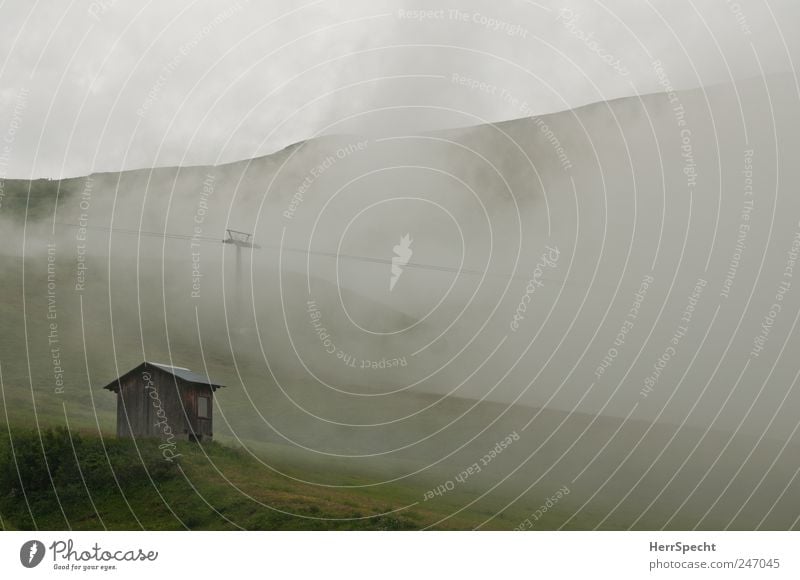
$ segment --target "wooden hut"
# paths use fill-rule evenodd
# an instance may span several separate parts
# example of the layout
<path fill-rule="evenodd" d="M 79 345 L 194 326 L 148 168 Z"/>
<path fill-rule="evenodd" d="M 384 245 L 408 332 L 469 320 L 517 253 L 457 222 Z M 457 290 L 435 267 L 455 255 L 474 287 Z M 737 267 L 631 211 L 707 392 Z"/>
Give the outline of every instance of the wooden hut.
<path fill-rule="evenodd" d="M 171 441 L 177 439 L 199 441 L 213 438 L 213 393 L 222 386 L 203 375 L 197 374 L 186 368 L 156 363 L 145 362 L 110 382 L 104 388 L 117 394 L 117 437 L 157 437 Z"/>

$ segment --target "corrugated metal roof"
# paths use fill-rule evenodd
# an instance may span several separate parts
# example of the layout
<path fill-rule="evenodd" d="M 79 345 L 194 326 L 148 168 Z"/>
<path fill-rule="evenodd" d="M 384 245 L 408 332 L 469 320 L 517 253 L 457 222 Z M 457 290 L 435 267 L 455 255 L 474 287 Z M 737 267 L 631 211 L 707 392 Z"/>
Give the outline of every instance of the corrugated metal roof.
<path fill-rule="evenodd" d="M 206 384 L 214 386 L 223 386 L 216 383 L 206 376 L 194 372 L 187 368 L 168 365 L 160 363 L 151 362 L 150 364 L 178 377 L 192 383 Z"/>
<path fill-rule="evenodd" d="M 163 371 L 173 375 L 190 383 L 208 385 L 215 389 L 225 386 L 204 375 L 196 373 L 187 368 L 164 364 L 145 361 L 141 364 L 120 376 L 119 378 L 115 379 L 104 388 L 115 391 L 120 379 L 148 365 L 159 368 Z"/>

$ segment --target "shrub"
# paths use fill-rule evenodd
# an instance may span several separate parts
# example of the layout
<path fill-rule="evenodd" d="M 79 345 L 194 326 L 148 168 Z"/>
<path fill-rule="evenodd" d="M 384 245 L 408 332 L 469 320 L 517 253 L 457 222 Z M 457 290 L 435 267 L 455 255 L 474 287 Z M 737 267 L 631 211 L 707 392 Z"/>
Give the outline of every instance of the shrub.
<path fill-rule="evenodd" d="M 133 486 L 149 477 L 161 483 L 177 475 L 176 467 L 162 458 L 157 441 L 103 440 L 98 437 L 85 437 L 61 427 L 38 431 L 32 430 L 15 430 L 0 439 L 0 509 L 4 514 L 15 515 L 24 521 L 16 524 L 25 527 L 31 516 L 28 506 L 36 519 L 54 514 L 60 516 L 61 511 L 80 517 L 93 513 L 86 488 L 93 496 L 97 493 L 118 493 L 117 482 L 124 488 Z"/>

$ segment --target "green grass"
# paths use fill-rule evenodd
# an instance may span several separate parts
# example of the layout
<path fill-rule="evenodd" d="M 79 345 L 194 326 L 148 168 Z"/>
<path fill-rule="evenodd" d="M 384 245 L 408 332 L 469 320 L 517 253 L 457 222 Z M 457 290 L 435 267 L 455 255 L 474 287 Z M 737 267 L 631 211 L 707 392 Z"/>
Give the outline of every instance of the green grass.
<path fill-rule="evenodd" d="M 119 440 L 112 433 L 114 423 L 111 405 L 99 407 L 56 399 L 44 389 L 35 391 L 35 409 L 28 389 L 11 389 L 6 383 L 5 407 L 0 415 L 9 425 L 0 424 L 0 518 L 4 529 L 215 530 L 235 529 L 262 530 L 330 530 L 435 529 L 514 529 L 530 517 L 561 484 L 546 480 L 508 505 L 534 477 L 521 471 L 516 486 L 505 485 L 478 499 L 491 483 L 480 479 L 425 502 L 424 492 L 453 477 L 464 464 L 460 459 L 390 483 L 374 484 L 416 471 L 420 465 L 409 460 L 374 457 L 357 469 L 351 462 L 301 451 L 289 445 L 254 439 L 235 440 L 221 432 L 213 443 L 180 443 L 180 463 L 165 462 L 156 440 Z M 573 493 L 545 513 L 532 527 L 536 530 L 558 529 L 582 505 L 581 493 Z M 569 529 L 593 529 L 609 512 L 600 501 L 583 509 L 565 526 Z M 639 515 L 638 504 L 624 505 L 602 525 L 603 529 L 624 529 Z M 656 530 L 666 518 L 655 512 L 638 526 Z M 673 523 L 679 529 L 691 528 L 691 522 L 682 521 Z M 345 487 L 328 487 L 302 481 L 327 483 Z M 71 431 L 65 429 L 67 415 Z"/>
<path fill-rule="evenodd" d="M 71 432 L 63 428 L 46 429 L 39 434 L 36 430 L 0 427 L 0 512 L 6 529 L 76 529 L 220 530 L 230 529 L 271 530 L 406 530 L 423 528 L 452 513 L 453 505 L 443 502 L 422 503 L 402 510 L 420 499 L 419 490 L 393 484 L 362 488 L 329 488 L 299 482 L 271 471 L 243 451 L 213 443 L 199 445 L 183 443 L 179 450 L 182 455 L 176 463 L 164 460 L 156 440 L 120 440 Z M 486 518 L 478 512 L 457 515 L 438 528 L 470 529 Z M 510 527 L 502 519 L 500 527 Z"/>

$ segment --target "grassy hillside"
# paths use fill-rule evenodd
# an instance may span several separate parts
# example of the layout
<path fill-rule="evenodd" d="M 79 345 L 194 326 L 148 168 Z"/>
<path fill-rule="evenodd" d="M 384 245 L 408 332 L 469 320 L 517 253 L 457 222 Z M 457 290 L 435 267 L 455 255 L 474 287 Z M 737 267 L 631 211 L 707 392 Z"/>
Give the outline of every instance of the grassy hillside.
<path fill-rule="evenodd" d="M 682 92 L 698 167 L 714 167 L 725 158 L 725 171 L 703 172 L 703 196 L 687 196 L 687 174 L 673 107 L 664 94 L 615 101 L 548 116 L 444 132 L 408 147 L 408 140 L 373 140 L 365 151 L 342 159 L 312 182 L 301 204 L 293 197 L 317 165 L 349 142 L 349 136 L 318 138 L 270 156 L 222 166 L 127 171 L 60 181 L 6 181 L 0 227 L 0 423 L 8 424 L 0 506 L 3 527 L 231 528 L 342 527 L 516 528 L 566 485 L 571 491 L 534 523 L 541 528 L 608 529 L 788 529 L 800 523 L 795 372 L 792 341 L 776 360 L 783 336 L 796 340 L 788 325 L 799 294 L 788 296 L 767 357 L 747 358 L 770 304 L 800 215 L 798 196 L 782 195 L 780 205 L 759 204 L 752 217 L 748 249 L 771 237 L 769 268 L 753 251 L 744 255 L 730 300 L 718 296 L 739 229 L 742 150 L 772 151 L 775 138 L 768 123 L 748 129 L 749 143 L 741 143 L 740 104 L 763 109 L 761 80 L 736 89 Z M 214 403 L 214 445 L 184 448 L 180 467 L 163 462 L 152 442 L 123 442 L 98 438 L 114 432 L 115 399 L 101 386 L 144 360 L 170 362 L 207 374 L 222 384 Z M 682 322 L 690 291 L 701 272 L 709 284 L 690 331 L 652 394 L 644 398 L 639 391 Z M 520 333 L 508 334 L 510 321 L 544 245 L 557 244 L 566 257 L 536 295 Z M 618 356 L 602 377 L 596 371 L 626 318 L 643 274 L 656 279 Z M 483 471 L 427 502 L 425 493 L 453 479 L 513 432 L 521 438 Z M 414 194 L 453 210 L 463 236 L 438 212 L 391 205 L 347 225 L 365 206 Z M 414 257 L 396 293 L 388 285 L 393 244 L 410 231 L 416 240 Z M 254 233 L 261 250 L 244 252 L 240 268 L 232 246 L 220 243 L 228 226 Z M 408 367 L 349 366 L 338 352 L 366 362 L 408 356 Z M 787 97 L 771 99 L 781 127 L 799 125 Z M 339 350 L 329 353 L 308 312 L 311 300 Z M 800 152 L 797 133 L 782 137 L 780 163 Z M 794 95 L 795 83 L 772 79 L 773 95 Z M 781 184 L 800 182 L 797 165 L 786 161 Z M 426 168 L 435 159 L 440 170 L 397 173 L 376 167 Z M 568 173 L 545 126 L 569 154 Z M 193 297 L 196 256 L 201 266 L 202 292 Z M 197 251 L 189 240 L 200 217 L 202 240 Z M 47 431 L 58 426 L 82 433 L 73 450 L 67 431 Z M 762 170 L 758 190 L 778 192 Z M 713 128 L 704 114 L 710 100 L 716 113 Z M 14 459 L 27 470 L 21 484 Z M 32 427 L 48 433 L 43 446 Z M 480 194 L 471 200 L 462 185 Z"/>
<path fill-rule="evenodd" d="M 391 530 L 420 529 L 436 522 L 453 510 L 448 503 L 419 504 L 419 491 L 399 485 L 359 489 L 324 488 L 301 483 L 275 473 L 241 451 L 217 443 L 181 446 L 181 457 L 172 462 L 165 461 L 155 440 L 133 442 L 70 432 L 62 428 L 37 431 L 2 427 L 0 438 L 0 513 L 4 529 L 140 529 L 176 530 L 185 529 L 313 530 L 326 529 Z M 468 513 L 453 518 L 439 528 L 465 529 L 479 524 L 482 514 Z M 501 518 L 496 527 L 509 527 L 509 522 Z M 365 483 L 354 476 L 351 484 Z"/>

